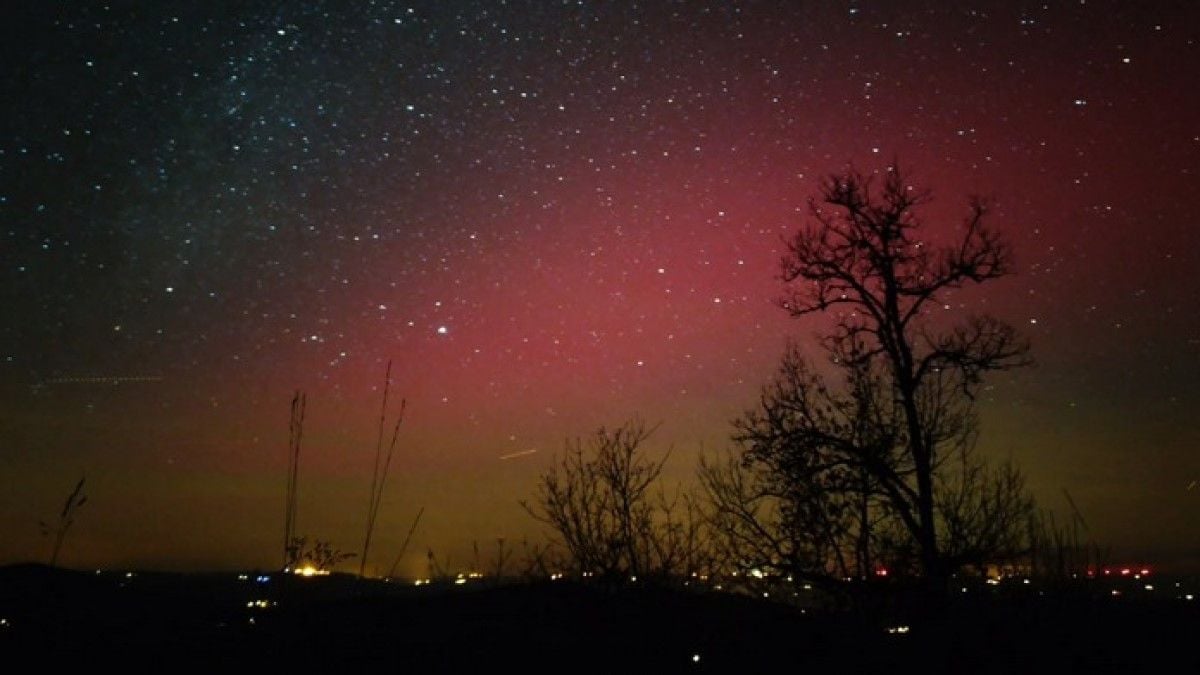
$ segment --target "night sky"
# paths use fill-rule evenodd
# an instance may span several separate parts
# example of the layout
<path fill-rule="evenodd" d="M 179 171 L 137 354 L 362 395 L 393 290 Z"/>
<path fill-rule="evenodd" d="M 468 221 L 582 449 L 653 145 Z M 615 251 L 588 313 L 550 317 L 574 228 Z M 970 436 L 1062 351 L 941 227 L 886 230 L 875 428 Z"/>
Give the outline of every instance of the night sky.
<path fill-rule="evenodd" d="M 1067 489 L 1098 540 L 1128 560 L 1200 565 L 1200 127 L 1200 10 L 1194 2 L 899 3 L 549 2 L 26 3 L 38 9 L 5 10 L 0 107 L 0 563 L 49 557 L 36 521 L 54 518 L 80 474 L 90 494 L 58 562 L 75 567 L 226 568 L 278 565 L 282 534 L 289 402 L 295 388 L 308 392 L 297 530 L 354 551 L 362 545 L 384 367 L 394 360 L 393 395 L 409 402 L 368 568 L 385 572 L 418 508 L 427 508 L 402 570 L 422 573 L 428 548 L 452 567 L 469 565 L 473 540 L 486 557 L 499 537 L 541 536 L 519 504 L 565 439 L 638 415 L 660 425 L 652 450 L 673 446 L 671 477 L 689 479 L 698 453 L 727 446 L 732 417 L 753 404 L 790 338 L 809 343 L 829 319 L 791 319 L 779 308 L 781 239 L 802 224 L 820 176 L 852 166 L 873 173 L 897 158 L 936 199 L 925 211 L 934 238 L 958 226 L 971 193 L 995 198 L 991 219 L 1013 241 L 1017 275 L 946 298 L 947 317 L 985 310 L 1017 325 L 1032 342 L 1036 367 L 993 377 L 981 400 L 982 452 L 1019 461 L 1044 504 L 1068 514 Z"/>

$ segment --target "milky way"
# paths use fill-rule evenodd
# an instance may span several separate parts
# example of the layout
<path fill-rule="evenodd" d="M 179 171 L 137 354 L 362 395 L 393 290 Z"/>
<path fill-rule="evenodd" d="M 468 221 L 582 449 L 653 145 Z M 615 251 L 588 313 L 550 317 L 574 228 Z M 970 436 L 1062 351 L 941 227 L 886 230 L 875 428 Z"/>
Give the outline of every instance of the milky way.
<path fill-rule="evenodd" d="M 953 232 L 972 193 L 993 198 L 992 221 L 1012 239 L 1019 264 L 1015 277 L 946 298 L 947 317 L 988 310 L 1019 326 L 1033 342 L 1037 367 L 995 379 L 981 402 L 985 451 L 1019 460 L 1044 503 L 1060 508 L 1066 488 L 1101 538 L 1133 557 L 1200 558 L 1193 479 L 1199 477 L 1200 279 L 1195 199 L 1200 182 L 1199 14 L 1186 3 L 1150 10 L 1095 1 L 1012 8 L 1010 3 L 630 3 L 552 2 L 296 3 L 63 4 L 6 20 L 0 150 L 0 465 L 10 488 L 0 492 L 0 561 L 44 557 L 37 529 L 83 472 L 93 497 L 62 560 L 68 565 L 239 566 L 274 564 L 282 522 L 287 412 L 293 389 L 307 390 L 310 410 L 301 465 L 299 530 L 355 549 L 363 527 L 381 384 L 388 359 L 410 408 L 381 516 L 377 550 L 394 554 L 414 512 L 426 505 L 412 566 L 431 548 L 466 564 L 472 543 L 537 534 L 518 504 L 564 439 L 638 415 L 660 426 L 654 451 L 673 445 L 672 474 L 686 481 L 698 452 L 727 444 L 729 419 L 752 403 L 789 338 L 809 341 L 823 320 L 792 320 L 778 307 L 780 240 L 803 223 L 820 176 L 852 166 L 873 173 L 897 158 L 936 198 L 926 211 L 932 238 Z"/>

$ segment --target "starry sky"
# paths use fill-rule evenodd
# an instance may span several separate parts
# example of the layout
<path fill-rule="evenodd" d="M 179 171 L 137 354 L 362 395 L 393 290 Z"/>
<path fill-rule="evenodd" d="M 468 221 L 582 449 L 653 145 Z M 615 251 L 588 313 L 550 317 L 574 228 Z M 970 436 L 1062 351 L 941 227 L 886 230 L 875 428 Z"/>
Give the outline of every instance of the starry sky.
<path fill-rule="evenodd" d="M 875 173 L 897 158 L 935 197 L 924 213 L 933 239 L 955 228 L 972 193 L 993 196 L 992 222 L 1013 241 L 1017 275 L 945 298 L 945 317 L 987 310 L 1019 326 L 1033 344 L 1036 367 L 995 376 L 981 398 L 982 452 L 1019 461 L 1044 504 L 1065 513 L 1067 490 L 1096 538 L 1125 558 L 1200 566 L 1200 317 L 1200 221 L 1200 10 L 1192 3 L 1038 2 L 303 2 L 32 3 L 5 11 L 0 106 L 0 563 L 49 557 L 36 521 L 54 518 L 80 474 L 89 496 L 59 561 L 77 567 L 226 568 L 278 565 L 282 534 L 289 401 L 297 388 L 309 399 L 300 469 L 298 531 L 358 551 L 365 522 L 384 368 L 393 360 L 393 395 L 409 401 L 368 569 L 385 570 L 418 508 L 427 509 L 401 570 L 420 574 L 427 549 L 458 567 L 505 539 L 540 536 L 519 505 L 565 439 L 638 415 L 658 427 L 651 451 L 671 450 L 671 480 L 689 481 L 697 454 L 727 446 L 731 418 L 752 404 L 790 338 L 809 344 L 828 319 L 791 319 L 777 306 L 782 239 L 802 224 L 820 176 L 850 167 Z"/>

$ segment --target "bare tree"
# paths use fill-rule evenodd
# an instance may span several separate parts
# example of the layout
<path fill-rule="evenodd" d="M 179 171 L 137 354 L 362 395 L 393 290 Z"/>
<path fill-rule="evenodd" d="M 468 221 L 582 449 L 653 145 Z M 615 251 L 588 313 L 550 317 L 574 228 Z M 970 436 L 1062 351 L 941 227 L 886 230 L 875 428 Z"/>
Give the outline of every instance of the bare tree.
<path fill-rule="evenodd" d="M 888 424 L 891 415 L 877 395 L 877 382 L 856 366 L 846 391 L 831 389 L 813 372 L 795 345 L 788 349 L 774 379 L 762 389 L 759 405 L 734 421 L 736 451 L 701 461 L 700 478 L 709 502 L 711 535 L 727 569 L 791 576 L 829 586 L 851 577 L 869 577 L 876 568 L 877 524 L 888 517 L 888 504 L 867 462 L 891 463 L 893 459 L 885 450 L 894 440 Z"/>
<path fill-rule="evenodd" d="M 353 558 L 356 554 L 343 551 L 333 546 L 331 542 L 319 539 L 309 540 L 307 536 L 294 537 L 288 549 L 288 559 L 284 569 L 291 571 L 302 571 L 308 568 L 317 573 L 324 574 L 331 572 L 334 567 L 341 562 Z"/>
<path fill-rule="evenodd" d="M 936 512 L 939 518 L 940 553 L 948 570 L 968 566 L 982 571 L 987 564 L 1013 561 L 1029 553 L 1031 545 L 1027 523 L 1036 511 L 1034 501 L 1026 487 L 1023 474 L 1010 460 L 990 466 L 968 450 L 960 453 L 952 470 L 937 471 Z"/>
<path fill-rule="evenodd" d="M 601 429 L 585 442 L 580 438 L 568 443 L 563 454 L 540 479 L 533 502 L 520 502 L 531 517 L 552 527 L 574 571 L 618 580 L 639 575 L 663 576 L 683 573 L 697 563 L 700 521 L 692 500 L 668 499 L 658 482 L 670 451 L 657 461 L 646 456 L 643 445 L 654 431 L 635 419 L 613 429 Z"/>
<path fill-rule="evenodd" d="M 980 469 L 968 457 L 975 439 L 974 397 L 985 373 L 1027 364 L 1028 345 L 1009 325 L 987 315 L 972 316 L 947 329 L 929 318 L 931 308 L 943 308 L 947 293 L 1009 275 L 1012 257 L 1008 244 L 986 223 L 987 207 L 981 199 L 972 199 L 965 219 L 949 245 L 935 246 L 916 211 L 930 199 L 927 192 L 914 189 L 894 163 L 877 186 L 872 178 L 853 171 L 828 177 L 821 185 L 821 201 L 810 204 L 813 221 L 789 241 L 781 272 L 789 292 L 782 304 L 795 317 L 819 313 L 831 314 L 835 325 L 823 338 L 826 350 L 842 374 L 844 389 L 868 388 L 866 420 L 853 417 L 830 422 L 819 415 L 827 389 L 819 381 L 804 391 L 815 412 L 799 418 L 806 452 L 828 453 L 831 458 L 803 462 L 845 462 L 850 473 L 861 469 L 881 496 L 889 515 L 899 521 L 915 547 L 919 573 L 933 582 L 944 580 L 959 557 L 987 542 L 1002 544 L 997 535 L 978 531 L 981 521 L 974 514 L 1024 504 L 1010 495 L 1019 474 Z M 847 397 L 861 402 L 864 391 Z M 845 401 L 828 403 L 836 410 Z M 945 477 L 958 469 L 958 478 Z"/>

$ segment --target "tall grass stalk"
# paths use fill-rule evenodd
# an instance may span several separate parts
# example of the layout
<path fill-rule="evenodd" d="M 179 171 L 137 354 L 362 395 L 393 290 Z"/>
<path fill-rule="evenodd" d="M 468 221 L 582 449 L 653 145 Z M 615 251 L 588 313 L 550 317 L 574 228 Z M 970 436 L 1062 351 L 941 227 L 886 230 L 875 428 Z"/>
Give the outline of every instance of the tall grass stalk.
<path fill-rule="evenodd" d="M 360 562 L 359 576 L 365 576 L 366 568 L 371 541 L 383 495 L 386 479 L 397 442 L 399 429 L 403 420 L 407 402 L 402 399 L 399 414 L 396 420 L 385 455 L 383 451 L 383 443 L 391 378 L 392 361 L 389 360 L 386 371 L 378 430 L 376 453 L 375 453 L 365 537 Z"/>
<path fill-rule="evenodd" d="M 298 555 L 295 549 L 295 540 L 297 501 L 298 462 L 303 432 L 306 404 L 306 395 L 297 389 L 292 400 L 289 427 L 289 437 L 286 505 L 285 514 L 285 527 L 283 547 L 283 567 L 288 569 Z"/>

